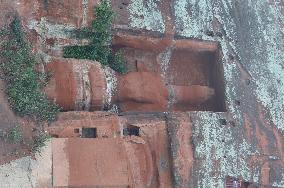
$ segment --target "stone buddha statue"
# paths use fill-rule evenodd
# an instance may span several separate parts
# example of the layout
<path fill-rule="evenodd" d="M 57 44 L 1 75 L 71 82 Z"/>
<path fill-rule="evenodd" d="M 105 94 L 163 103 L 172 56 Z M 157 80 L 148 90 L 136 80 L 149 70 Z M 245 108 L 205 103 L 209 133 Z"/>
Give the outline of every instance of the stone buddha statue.
<path fill-rule="evenodd" d="M 184 105 L 196 105 L 204 103 L 211 98 L 215 94 L 214 89 L 207 86 L 193 85 L 187 86 L 167 85 L 163 80 L 162 76 L 157 73 L 151 72 L 130 72 L 123 75 L 116 73 L 109 68 L 103 67 L 97 62 L 87 60 L 67 59 L 55 59 L 47 65 L 46 70 L 51 72 L 52 76 L 50 81 L 44 90 L 47 96 L 60 105 L 63 109 L 63 111 L 76 110 L 84 110 L 88 111 L 101 110 L 109 110 L 114 105 L 118 106 L 121 111 L 165 111 L 172 110 L 181 111 L 177 106 Z"/>

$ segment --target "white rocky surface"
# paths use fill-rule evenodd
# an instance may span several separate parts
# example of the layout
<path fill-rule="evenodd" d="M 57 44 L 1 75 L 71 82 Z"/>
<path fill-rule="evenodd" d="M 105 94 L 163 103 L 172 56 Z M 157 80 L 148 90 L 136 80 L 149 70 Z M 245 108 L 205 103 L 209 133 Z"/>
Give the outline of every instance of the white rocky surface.
<path fill-rule="evenodd" d="M 9 163 L 0 166 L 0 188 L 52 188 L 52 161 L 51 142 L 49 141 L 46 147 L 43 148 L 41 154 L 36 154 L 35 159 L 31 157 L 25 157 L 12 161 Z"/>

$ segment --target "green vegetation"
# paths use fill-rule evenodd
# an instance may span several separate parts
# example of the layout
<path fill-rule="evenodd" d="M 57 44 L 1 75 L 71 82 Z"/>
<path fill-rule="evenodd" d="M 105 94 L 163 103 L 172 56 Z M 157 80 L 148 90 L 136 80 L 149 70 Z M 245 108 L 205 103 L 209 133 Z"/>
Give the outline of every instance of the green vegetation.
<path fill-rule="evenodd" d="M 21 143 L 23 140 L 22 130 L 20 126 L 16 125 L 18 126 L 16 126 L 11 129 L 7 131 L 5 131 L 1 129 L 0 130 L 0 138 L 10 143 L 17 144 Z"/>
<path fill-rule="evenodd" d="M 27 116 L 38 122 L 47 121 L 51 121 L 55 119 L 56 115 L 59 111 L 59 107 L 48 100 L 45 95 L 41 91 L 41 87 L 45 85 L 45 81 L 46 75 L 41 73 L 36 72 L 37 61 L 35 57 L 31 51 L 31 47 L 25 38 L 24 32 L 22 31 L 21 22 L 19 18 L 15 18 L 13 22 L 6 29 L 2 31 L 0 37 L 4 39 L 2 41 L 0 44 L 0 57 L 2 60 L 0 64 L 5 77 L 6 85 L 7 83 L 6 92 L 11 106 L 17 115 L 22 116 Z"/>
<path fill-rule="evenodd" d="M 124 73 L 126 72 L 126 67 L 125 62 L 120 52 L 115 52 L 110 48 L 111 38 L 112 40 L 111 28 L 115 15 L 111 7 L 106 0 L 101 0 L 101 4 L 95 7 L 95 19 L 92 24 L 92 28 L 86 28 L 80 32 L 80 31 L 75 34 L 81 38 L 85 38 L 89 40 L 91 44 L 84 46 L 69 46 L 64 48 L 64 57 L 69 58 L 86 59 L 95 60 L 99 62 L 103 65 L 107 65 L 117 72 Z"/>
<path fill-rule="evenodd" d="M 36 153 L 36 152 L 40 153 L 42 148 L 46 146 L 46 142 L 51 138 L 49 135 L 44 132 L 42 132 L 34 138 L 34 140 L 32 148 L 32 152 Z"/>
<path fill-rule="evenodd" d="M 21 126 L 16 126 L 14 127 L 6 133 L 6 137 L 9 142 L 17 144 L 18 143 L 22 142 L 23 137 L 21 128 L 19 127 Z"/>

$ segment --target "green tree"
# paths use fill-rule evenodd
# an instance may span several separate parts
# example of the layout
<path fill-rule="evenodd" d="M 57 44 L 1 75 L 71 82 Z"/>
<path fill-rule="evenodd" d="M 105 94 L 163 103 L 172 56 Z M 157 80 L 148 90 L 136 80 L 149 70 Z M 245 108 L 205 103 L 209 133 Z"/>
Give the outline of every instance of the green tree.
<path fill-rule="evenodd" d="M 55 104 L 49 101 L 46 97 L 41 91 L 41 87 L 45 85 L 40 78 L 44 76 L 40 73 L 36 72 L 36 68 L 37 62 L 35 56 L 31 52 L 31 48 L 30 44 L 26 41 L 25 35 L 22 29 L 20 20 L 17 16 L 6 30 L 1 33 L 5 33 L 2 35 L 3 41 L 0 45 L 0 57 L 2 60 L 0 64 L 3 72 L 5 76 L 6 85 L 6 92 L 8 96 L 8 99 L 12 108 L 16 113 L 17 115 L 24 116 L 28 116 L 37 121 L 51 121 L 55 119 L 56 115 L 59 111 L 59 107 Z"/>
<path fill-rule="evenodd" d="M 64 48 L 64 57 L 68 58 L 87 59 L 94 60 L 99 62 L 103 65 L 106 65 L 110 67 L 114 70 L 121 73 L 127 72 L 125 62 L 121 53 L 122 52 L 113 52 L 110 46 L 112 38 L 111 29 L 114 19 L 115 15 L 109 3 L 105 0 L 101 0 L 100 5 L 96 6 L 94 11 L 95 19 L 92 23 L 92 28 L 86 28 L 80 31 L 76 31 L 76 36 L 79 36 L 79 38 L 85 38 L 89 40 L 91 44 L 84 46 L 68 46 Z"/>

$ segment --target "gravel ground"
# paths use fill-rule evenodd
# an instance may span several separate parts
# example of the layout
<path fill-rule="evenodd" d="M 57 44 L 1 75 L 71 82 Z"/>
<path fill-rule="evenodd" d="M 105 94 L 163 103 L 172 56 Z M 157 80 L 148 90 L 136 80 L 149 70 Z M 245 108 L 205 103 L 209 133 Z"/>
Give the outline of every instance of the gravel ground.
<path fill-rule="evenodd" d="M 24 157 L 13 161 L 7 164 L 0 166 L 0 188 L 20 188 L 18 187 L 25 188 L 52 188 L 52 161 L 51 142 L 49 142 L 47 146 L 43 149 L 41 154 L 36 154 L 35 159 L 31 157 Z"/>

